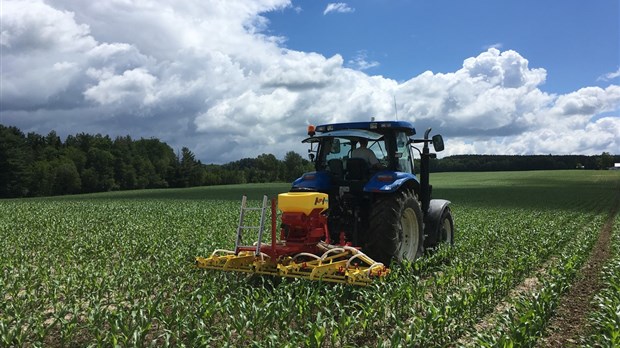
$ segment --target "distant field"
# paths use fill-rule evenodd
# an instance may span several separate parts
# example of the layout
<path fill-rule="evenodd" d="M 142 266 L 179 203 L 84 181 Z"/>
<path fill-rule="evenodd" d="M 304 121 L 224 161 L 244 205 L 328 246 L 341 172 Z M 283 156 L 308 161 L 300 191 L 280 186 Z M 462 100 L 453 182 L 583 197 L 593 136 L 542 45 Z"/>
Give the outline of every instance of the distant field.
<path fill-rule="evenodd" d="M 613 185 L 620 175 L 620 171 L 559 170 L 555 171 L 498 172 L 460 173 L 433 173 L 430 178 L 436 195 L 443 195 L 454 201 L 464 200 L 469 203 L 473 199 L 481 202 L 490 200 L 493 205 L 496 199 L 492 193 L 497 189 L 503 193 L 513 191 L 522 195 L 528 195 L 533 192 L 548 191 L 556 191 L 561 188 L 566 188 L 579 193 L 585 190 L 605 190 L 607 183 Z M 158 189 L 127 191 L 87 194 L 45 198 L 49 199 L 73 200 L 90 199 L 157 199 L 212 200 L 216 199 L 229 200 L 239 200 L 244 193 L 251 199 L 260 199 L 264 193 L 271 196 L 281 192 L 287 192 L 291 187 L 291 183 L 263 183 L 259 184 L 225 185 L 197 187 L 184 189 Z M 478 198 L 470 195 L 477 189 L 485 190 Z"/>
<path fill-rule="evenodd" d="M 195 200 L 233 200 L 240 201 L 243 194 L 247 195 L 249 199 L 260 200 L 264 194 L 272 196 L 282 192 L 287 192 L 291 187 L 291 183 L 262 183 L 260 184 L 249 184 L 208 186 L 179 189 L 174 188 L 170 189 L 156 189 L 99 193 L 57 197 L 50 197 L 46 199 L 76 200 L 89 199 L 99 200 L 103 199 L 132 200 Z"/>
<path fill-rule="evenodd" d="M 459 205 L 487 207 L 500 207 L 550 209 L 566 210 L 573 209 L 580 211 L 610 207 L 615 196 L 620 188 L 620 171 L 608 171 L 559 170 L 557 171 L 495 172 L 469 173 L 440 173 L 431 175 L 431 183 L 434 187 L 434 196 L 448 199 Z"/>
<path fill-rule="evenodd" d="M 617 184 L 620 177 L 620 171 L 559 170 L 555 171 L 495 172 L 465 173 L 436 173 L 431 175 L 431 183 L 433 187 L 433 197 L 449 199 L 455 204 L 460 204 L 482 206 L 529 207 L 569 209 L 572 201 L 577 209 L 588 209 L 580 202 L 582 197 L 607 197 L 609 188 Z M 240 202 L 241 196 L 245 194 L 252 200 L 260 200 L 265 193 L 270 197 L 291 189 L 291 183 L 265 183 L 259 184 L 225 185 L 189 188 L 185 189 L 157 189 L 100 193 L 44 198 L 54 200 L 164 200 L 230 200 Z"/>
<path fill-rule="evenodd" d="M 205 187 L 186 189 L 150 190 L 0 201 L 0 286 L 0 346 L 267 346 L 271 347 L 444 346 L 544 346 L 568 338 L 583 346 L 613 346 L 620 343 L 620 329 L 613 316 L 620 301 L 614 288 L 620 286 L 617 275 L 620 263 L 620 171 L 572 171 L 441 173 L 431 175 L 434 197 L 451 200 L 456 226 L 455 247 L 443 247 L 410 265 L 394 268 L 387 281 L 363 288 L 298 280 L 275 281 L 271 279 L 222 272 L 200 271 L 190 266 L 194 255 L 206 255 L 216 247 L 233 247 L 240 197 L 246 193 L 255 205 L 262 194 L 274 195 L 288 190 L 291 183 Z M 565 311 L 567 293 L 582 286 L 589 292 L 577 311 Z M 572 330 L 562 319 L 579 327 Z M 584 268 L 593 272 L 584 277 Z"/>

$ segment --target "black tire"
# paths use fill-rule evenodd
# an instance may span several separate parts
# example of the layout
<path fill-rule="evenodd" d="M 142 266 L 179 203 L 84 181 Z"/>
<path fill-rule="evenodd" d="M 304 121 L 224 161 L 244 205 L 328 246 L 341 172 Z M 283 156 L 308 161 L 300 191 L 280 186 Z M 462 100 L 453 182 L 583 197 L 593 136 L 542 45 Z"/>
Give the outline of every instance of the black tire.
<path fill-rule="evenodd" d="M 454 245 L 454 224 L 453 219 L 450 208 L 446 207 L 442 213 L 441 217 L 439 221 L 439 243 L 446 243 L 450 245 Z"/>
<path fill-rule="evenodd" d="M 410 191 L 400 191 L 384 197 L 378 196 L 372 206 L 366 236 L 366 241 L 363 251 L 376 261 L 381 262 L 385 265 L 389 265 L 394 259 L 396 262 L 413 261 L 423 253 L 423 243 L 424 239 L 421 208 L 416 196 Z"/>

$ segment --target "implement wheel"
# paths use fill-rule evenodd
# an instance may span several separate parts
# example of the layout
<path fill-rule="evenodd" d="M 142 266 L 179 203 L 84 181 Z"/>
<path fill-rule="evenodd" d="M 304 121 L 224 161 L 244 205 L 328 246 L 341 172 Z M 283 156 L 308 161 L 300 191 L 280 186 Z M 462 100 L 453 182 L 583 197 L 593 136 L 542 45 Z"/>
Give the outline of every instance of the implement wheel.
<path fill-rule="evenodd" d="M 378 196 L 372 207 L 364 250 L 370 257 L 389 266 L 393 258 L 396 262 L 413 261 L 423 253 L 423 240 L 422 215 L 420 205 L 414 194 L 410 191 L 404 190 L 384 197 Z"/>

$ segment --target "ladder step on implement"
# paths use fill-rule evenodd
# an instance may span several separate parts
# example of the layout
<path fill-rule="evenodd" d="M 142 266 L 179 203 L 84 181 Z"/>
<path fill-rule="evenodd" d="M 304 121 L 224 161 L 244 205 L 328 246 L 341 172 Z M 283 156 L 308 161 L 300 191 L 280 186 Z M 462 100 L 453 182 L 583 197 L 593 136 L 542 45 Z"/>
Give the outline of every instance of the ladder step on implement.
<path fill-rule="evenodd" d="M 257 208 L 253 207 L 247 207 L 247 196 L 243 194 L 241 205 L 239 222 L 237 232 L 235 247 L 235 253 L 238 253 L 240 248 L 245 247 L 240 244 L 243 242 L 242 234 L 244 230 L 258 229 L 258 238 L 255 255 L 258 256 L 260 255 L 260 248 L 265 222 L 265 212 L 267 208 L 268 197 L 264 194 L 261 207 Z M 246 212 L 250 212 L 251 211 L 260 211 L 260 221 L 258 226 L 246 226 L 245 223 Z"/>

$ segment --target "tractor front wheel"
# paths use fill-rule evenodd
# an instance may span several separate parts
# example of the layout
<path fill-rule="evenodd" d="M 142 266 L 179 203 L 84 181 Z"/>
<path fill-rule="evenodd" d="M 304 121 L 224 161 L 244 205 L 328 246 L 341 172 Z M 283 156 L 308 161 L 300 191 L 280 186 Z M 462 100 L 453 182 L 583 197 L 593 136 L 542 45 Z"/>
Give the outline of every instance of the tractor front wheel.
<path fill-rule="evenodd" d="M 440 242 L 446 243 L 450 245 L 454 245 L 454 224 L 452 215 L 449 207 L 446 207 L 442 214 L 441 219 L 440 217 L 439 232 Z"/>
<path fill-rule="evenodd" d="M 372 206 L 366 238 L 366 242 L 363 251 L 376 261 L 389 265 L 393 258 L 396 262 L 413 261 L 423 253 L 423 234 L 422 215 L 420 205 L 414 194 L 410 191 L 405 190 L 383 197 L 379 196 Z"/>

